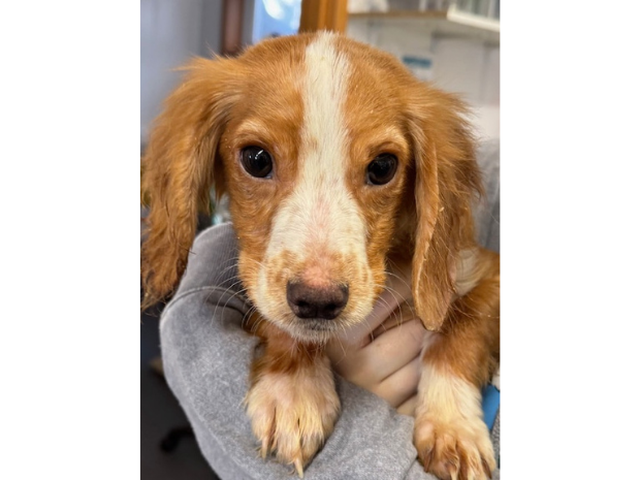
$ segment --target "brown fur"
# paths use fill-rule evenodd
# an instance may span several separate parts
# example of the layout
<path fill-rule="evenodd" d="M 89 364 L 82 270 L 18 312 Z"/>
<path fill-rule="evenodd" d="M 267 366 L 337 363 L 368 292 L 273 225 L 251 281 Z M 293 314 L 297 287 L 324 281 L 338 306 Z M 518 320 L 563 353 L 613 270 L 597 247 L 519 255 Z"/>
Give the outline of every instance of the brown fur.
<path fill-rule="evenodd" d="M 500 327 L 499 319 L 500 267 L 499 256 L 493 252 L 482 250 L 480 255 L 477 284 L 468 294 L 455 300 L 449 309 L 445 320 L 440 331 L 441 335 L 426 353 L 424 361 L 440 366 L 447 366 L 456 374 L 480 388 L 488 382 L 490 373 L 494 371 L 500 352 Z"/>
<path fill-rule="evenodd" d="M 233 78 L 225 72 L 225 65 L 232 61 L 221 60 L 217 65 L 203 59 L 194 61 L 188 68 L 189 74 L 183 84 L 166 100 L 164 112 L 157 120 L 143 159 L 144 171 L 141 188 L 149 197 L 149 216 L 147 220 L 147 238 L 142 247 L 142 275 L 145 292 L 144 305 L 148 306 L 172 293 L 186 266 L 187 258 L 196 230 L 197 212 L 209 210 L 209 190 L 213 181 L 213 159 L 216 154 L 216 148 L 229 114 L 230 105 L 234 102 Z"/>
<path fill-rule="evenodd" d="M 424 363 L 476 387 L 486 382 L 499 354 L 499 261 L 497 255 L 478 249 L 477 262 L 472 272 L 457 272 L 460 255 L 475 246 L 471 204 L 481 193 L 481 181 L 474 155 L 475 147 L 464 105 L 458 98 L 415 80 L 394 57 L 342 37 L 335 37 L 335 47 L 347 57 L 353 73 L 349 76 L 343 117 L 348 135 L 348 170 L 347 187 L 362 216 L 367 232 L 366 257 L 372 275 L 375 296 L 383 290 L 389 261 L 412 264 L 413 303 L 426 328 L 440 332 L 437 341 L 425 352 Z M 297 186 L 300 154 L 313 146 L 300 141 L 304 116 L 301 80 L 305 48 L 316 36 L 303 35 L 264 42 L 235 59 L 195 60 L 188 66 L 185 81 L 169 98 L 152 134 L 144 160 L 142 187 L 149 199 L 148 237 L 142 249 L 142 276 L 148 305 L 171 294 L 185 268 L 195 231 L 197 211 L 208 209 L 210 187 L 215 184 L 217 196 L 227 192 L 240 250 L 239 274 L 249 298 L 256 303 L 258 275 L 278 207 Z M 274 450 L 282 462 L 294 464 L 300 473 L 333 428 L 339 406 L 321 342 L 296 340 L 285 331 L 284 319 L 264 319 L 257 313 L 250 324 L 264 341 L 263 353 L 253 362 L 247 406 L 264 455 Z M 363 273 L 347 258 L 318 248 L 316 257 L 298 263 L 285 252 L 270 265 L 269 296 L 278 296 L 293 273 L 303 278 L 316 268 L 328 280 L 349 281 L 350 302 L 372 294 L 364 286 Z M 239 152 L 248 145 L 259 145 L 275 157 L 273 181 L 250 177 L 239 165 Z M 398 173 L 388 184 L 374 188 L 364 187 L 363 176 L 369 161 L 382 153 L 393 153 L 398 159 Z M 456 458 L 465 458 L 454 473 L 482 478 L 486 465 L 494 465 L 485 450 L 461 449 Z M 428 446 L 435 438 L 416 436 L 419 454 L 427 469 L 446 477 L 447 457 Z M 271 384 L 283 387 L 282 397 L 297 399 L 300 418 L 270 418 L 268 408 L 279 403 L 278 393 L 268 389 Z M 302 392 L 297 385 L 306 376 L 322 379 Z M 460 297 L 455 291 L 462 274 L 469 289 Z M 434 432 L 426 416 L 418 420 L 424 431 Z M 437 427 L 445 439 L 452 432 L 446 424 Z M 307 428 L 305 436 L 297 432 L 296 421 Z M 306 448 L 293 448 L 297 441 Z"/>

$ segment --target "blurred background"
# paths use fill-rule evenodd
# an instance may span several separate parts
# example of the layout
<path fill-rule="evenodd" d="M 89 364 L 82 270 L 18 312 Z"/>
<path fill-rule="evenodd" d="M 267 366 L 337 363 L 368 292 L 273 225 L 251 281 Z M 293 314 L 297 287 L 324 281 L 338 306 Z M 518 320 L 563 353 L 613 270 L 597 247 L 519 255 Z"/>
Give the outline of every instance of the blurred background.
<path fill-rule="evenodd" d="M 460 94 L 473 108 L 472 120 L 479 138 L 485 140 L 500 139 L 500 0 L 494 0 L 141 0 L 141 116 L 141 152 L 145 146 L 152 121 L 160 111 L 163 100 L 180 81 L 181 73 L 174 70 L 194 56 L 238 55 L 244 47 L 269 37 L 326 29 L 335 30 L 394 54 L 421 79 L 434 82 L 440 88 Z M 218 478 L 200 454 L 185 417 L 161 375 L 158 324 L 159 307 L 142 314 L 141 355 L 141 478 L 158 480 L 184 478 L 193 480 Z M 202 226 L 223 221 L 228 218 L 223 205 L 212 219 L 202 219 Z"/>
<path fill-rule="evenodd" d="M 363 0 L 317 1 L 303 2 L 320 11 L 324 4 L 329 11 L 323 25 L 343 31 L 350 37 L 371 44 L 396 55 L 421 78 L 433 81 L 442 88 L 462 94 L 475 109 L 475 121 L 482 137 L 499 138 L 500 0 L 468 0 L 457 2 L 442 0 Z M 300 27 L 303 0 L 141 0 L 141 143 L 146 142 L 151 121 L 159 112 L 162 101 L 180 80 L 180 72 L 171 71 L 195 55 L 209 57 L 215 54 L 233 55 L 240 52 L 243 46 L 255 43 L 266 37 L 294 34 Z M 311 19 L 302 27 L 308 31 L 322 26 L 324 19 Z"/>

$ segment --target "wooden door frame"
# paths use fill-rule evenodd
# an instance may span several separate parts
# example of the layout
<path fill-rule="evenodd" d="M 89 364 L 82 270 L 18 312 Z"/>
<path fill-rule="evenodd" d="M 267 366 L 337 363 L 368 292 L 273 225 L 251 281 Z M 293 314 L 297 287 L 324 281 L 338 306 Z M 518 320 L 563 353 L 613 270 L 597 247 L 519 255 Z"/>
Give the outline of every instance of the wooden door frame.
<path fill-rule="evenodd" d="M 348 13 L 347 10 L 347 4 L 348 0 L 302 0 L 302 5 L 299 32 L 312 32 L 322 30 L 329 30 L 344 33 L 346 29 Z"/>

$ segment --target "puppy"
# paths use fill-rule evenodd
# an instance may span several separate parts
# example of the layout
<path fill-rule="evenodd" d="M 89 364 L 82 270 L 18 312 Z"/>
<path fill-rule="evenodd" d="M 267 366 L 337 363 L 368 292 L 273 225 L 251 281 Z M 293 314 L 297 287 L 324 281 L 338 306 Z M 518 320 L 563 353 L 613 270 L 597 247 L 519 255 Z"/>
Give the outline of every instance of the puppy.
<path fill-rule="evenodd" d="M 174 289 L 184 271 L 195 232 L 198 211 L 207 209 L 212 184 L 218 197 L 226 193 L 239 245 L 238 273 L 256 312 L 250 321 L 263 342 L 262 354 L 253 361 L 246 408 L 263 457 L 273 452 L 282 463 L 293 464 L 300 475 L 332 431 L 340 406 L 329 361 L 323 351 L 325 343 L 339 332 L 364 320 L 384 288 L 389 262 L 411 265 L 413 304 L 426 329 L 437 332 L 425 343 L 416 412 L 414 442 L 425 470 L 443 478 L 487 478 L 496 466 L 492 446 L 482 415 L 480 387 L 488 381 L 499 355 L 499 257 L 475 245 L 471 205 L 482 189 L 464 104 L 455 97 L 417 80 L 392 56 L 338 35 L 324 32 L 269 40 L 248 49 L 237 59 L 193 60 L 185 80 L 168 99 L 152 133 L 145 157 L 142 187 L 149 195 L 148 237 L 142 250 L 142 274 L 148 304 L 165 297 Z"/>

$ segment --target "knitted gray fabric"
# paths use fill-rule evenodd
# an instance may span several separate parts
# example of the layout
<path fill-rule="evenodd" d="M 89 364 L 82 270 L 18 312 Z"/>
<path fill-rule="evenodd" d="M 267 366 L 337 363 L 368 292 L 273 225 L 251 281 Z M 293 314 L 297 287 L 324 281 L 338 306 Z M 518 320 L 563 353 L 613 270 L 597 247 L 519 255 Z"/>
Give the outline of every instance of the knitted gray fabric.
<path fill-rule="evenodd" d="M 500 466 L 500 411 L 499 409 L 492 429 L 492 441 L 496 458 L 497 459 L 498 467 Z"/>
<path fill-rule="evenodd" d="M 202 453 L 221 479 L 292 479 L 292 468 L 270 460 L 264 461 L 259 456 L 248 418 L 241 403 L 248 389 L 249 367 L 257 341 L 242 330 L 241 323 L 250 306 L 240 292 L 236 266 L 237 250 L 235 233 L 230 223 L 208 229 L 199 235 L 194 244 L 187 269 L 176 295 L 164 310 L 161 322 L 161 341 L 166 379 L 192 424 Z M 416 458 L 417 453 L 412 443 L 413 418 L 398 414 L 382 399 L 336 376 L 336 385 L 341 404 L 341 413 L 334 430 L 322 449 L 305 470 L 305 479 L 357 480 L 386 479 L 435 479 L 425 473 Z M 499 191 L 496 176 L 488 176 L 487 197 L 493 203 L 485 205 L 476 218 L 480 225 L 478 236 L 485 245 L 499 249 Z M 497 149 L 486 149 L 489 153 L 479 159 L 483 169 L 494 173 L 499 153 Z M 499 471 L 495 471 L 492 478 L 499 478 Z"/>
<path fill-rule="evenodd" d="M 474 212 L 476 231 L 476 236 L 479 244 L 488 249 L 498 252 L 500 251 L 500 184 L 499 180 L 500 176 L 500 147 L 499 140 L 493 140 L 482 143 L 477 153 L 478 160 L 481 170 L 485 191 L 484 197 L 475 208 Z"/>

